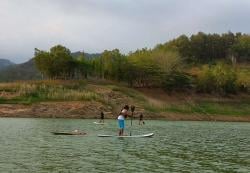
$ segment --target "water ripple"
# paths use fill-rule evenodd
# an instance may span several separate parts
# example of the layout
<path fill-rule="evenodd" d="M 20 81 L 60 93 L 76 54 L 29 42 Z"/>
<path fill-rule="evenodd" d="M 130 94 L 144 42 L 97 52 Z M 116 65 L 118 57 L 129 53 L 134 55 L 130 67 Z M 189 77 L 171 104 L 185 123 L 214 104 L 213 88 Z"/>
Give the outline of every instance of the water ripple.
<path fill-rule="evenodd" d="M 102 126 L 93 125 L 92 120 L 34 119 L 10 119 L 2 118 L 0 121 L 0 164 L 1 172 L 103 172 L 184 172 L 237 172 L 246 173 L 250 172 L 250 125 L 247 123 L 227 123 L 195 122 L 178 122 L 156 121 L 148 121 L 146 126 L 142 126 L 134 125 L 132 129 L 128 127 L 127 132 L 131 130 L 133 134 L 138 134 L 152 132 L 156 134 L 153 138 L 132 138 L 128 139 L 110 138 L 98 138 L 97 134 L 117 134 L 117 122 L 112 120 L 108 121 L 108 125 Z M 75 129 L 80 129 L 87 132 L 88 136 L 53 136 L 50 131 L 69 131 Z"/>

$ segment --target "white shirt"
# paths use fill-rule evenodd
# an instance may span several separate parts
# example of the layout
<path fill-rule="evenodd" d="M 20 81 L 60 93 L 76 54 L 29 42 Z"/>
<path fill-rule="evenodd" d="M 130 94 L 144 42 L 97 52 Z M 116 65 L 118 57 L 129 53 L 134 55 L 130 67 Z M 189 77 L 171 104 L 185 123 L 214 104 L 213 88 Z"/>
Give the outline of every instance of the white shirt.
<path fill-rule="evenodd" d="M 127 110 L 125 109 L 124 109 L 120 112 L 123 113 L 118 116 L 118 120 L 124 120 L 125 119 L 124 116 L 125 115 L 127 114 Z"/>
<path fill-rule="evenodd" d="M 125 119 L 123 115 L 119 115 L 118 118 L 118 120 L 124 120 Z"/>

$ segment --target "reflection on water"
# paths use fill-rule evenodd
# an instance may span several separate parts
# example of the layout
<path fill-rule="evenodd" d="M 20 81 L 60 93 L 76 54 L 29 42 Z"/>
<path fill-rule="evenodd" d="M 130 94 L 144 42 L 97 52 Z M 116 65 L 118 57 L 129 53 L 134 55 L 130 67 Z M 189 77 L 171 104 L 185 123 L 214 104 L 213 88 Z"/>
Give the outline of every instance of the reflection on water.
<path fill-rule="evenodd" d="M 12 119 L 2 118 L 0 121 L 0 166 L 1 172 L 243 172 L 250 173 L 250 123 L 229 123 L 207 122 L 179 122 L 157 121 L 147 121 L 145 126 L 139 126 L 135 123 L 131 130 L 129 126 L 127 132 L 132 131 L 132 134 L 140 134 L 154 132 L 155 136 L 152 138 L 128 138 L 124 139 L 114 138 L 98 138 L 97 134 L 117 134 L 117 122 L 112 120 L 107 121 L 107 125 L 95 125 L 92 120 L 47 119 Z M 70 131 L 75 129 L 79 129 L 87 132 L 88 136 L 54 136 L 49 132 L 56 131 Z"/>

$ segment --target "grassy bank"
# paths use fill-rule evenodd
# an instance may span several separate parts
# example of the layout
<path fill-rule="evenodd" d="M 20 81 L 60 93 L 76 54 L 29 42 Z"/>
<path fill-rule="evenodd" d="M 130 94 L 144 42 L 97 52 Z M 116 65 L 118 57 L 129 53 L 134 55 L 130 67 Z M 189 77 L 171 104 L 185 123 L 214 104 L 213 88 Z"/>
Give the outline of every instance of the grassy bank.
<path fill-rule="evenodd" d="M 126 87 L 125 85 L 114 83 L 108 83 L 106 80 L 105 84 L 96 82 L 86 81 L 73 81 L 47 80 L 45 81 L 35 81 L 7 83 L 0 83 L 0 104 L 24 104 L 29 105 L 42 102 L 68 102 L 75 101 L 99 103 L 103 105 L 103 107 L 109 107 L 109 109 L 115 113 L 125 104 L 134 104 L 137 108 L 137 112 L 142 112 L 150 114 L 168 113 L 187 114 L 212 115 L 239 116 L 250 116 L 250 96 L 246 94 L 244 95 L 233 95 L 225 97 L 211 95 L 187 94 L 174 93 L 169 95 L 163 91 L 155 90 L 157 89 L 138 90 Z M 93 105 L 93 109 L 95 109 L 95 105 Z"/>
<path fill-rule="evenodd" d="M 86 82 L 82 81 L 55 81 L 49 80 L 47 81 L 32 81 L 26 82 L 4 83 L 0 83 L 0 90 L 1 94 L 0 101 L 1 104 L 5 103 L 6 104 L 31 104 L 36 102 L 49 101 L 89 101 L 93 100 L 96 101 L 102 99 L 98 94 L 91 91 L 86 88 Z"/>
<path fill-rule="evenodd" d="M 245 116 L 250 115 L 250 102 L 241 103 L 235 102 L 222 102 L 203 101 L 201 102 L 194 102 L 190 103 L 186 102 L 187 103 L 173 104 L 169 104 L 164 106 L 160 106 L 150 105 L 145 106 L 146 110 L 153 112 L 159 113 L 162 112 L 171 112 L 185 114 L 194 114 L 215 115 L 219 115 L 240 116 Z"/>

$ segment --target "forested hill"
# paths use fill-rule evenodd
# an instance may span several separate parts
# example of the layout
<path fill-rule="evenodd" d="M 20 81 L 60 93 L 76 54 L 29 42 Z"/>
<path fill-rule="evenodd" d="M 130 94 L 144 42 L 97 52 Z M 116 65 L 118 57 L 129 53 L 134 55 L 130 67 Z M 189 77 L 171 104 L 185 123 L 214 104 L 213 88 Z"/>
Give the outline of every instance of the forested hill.
<path fill-rule="evenodd" d="M 0 70 L 5 68 L 11 65 L 14 65 L 14 63 L 9 60 L 5 59 L 0 59 Z"/>
<path fill-rule="evenodd" d="M 0 82 L 2 81 L 6 81 L 25 80 L 41 79 L 41 75 L 40 73 L 37 69 L 34 62 L 34 60 L 33 58 L 28 61 L 24 63 L 19 64 L 15 64 L 9 60 L 5 59 L 0 59 Z M 102 54 L 96 53 L 92 53 L 94 54 L 88 53 L 84 53 L 84 57 L 85 57 L 88 59 L 92 59 L 97 57 L 101 55 Z M 76 58 L 80 56 L 83 53 L 79 51 L 78 51 L 76 52 L 71 53 L 72 57 Z"/>
<path fill-rule="evenodd" d="M 90 59 L 96 58 L 100 57 L 101 53 L 84 53 L 84 54 L 85 58 Z M 76 58 L 80 56 L 82 53 L 83 55 L 83 52 L 79 51 L 71 53 L 72 56 Z"/>
<path fill-rule="evenodd" d="M 0 81 L 6 81 L 23 80 L 27 80 L 40 79 L 41 77 L 41 76 L 34 63 L 34 59 L 32 59 L 24 63 L 20 64 L 12 65 L 6 68 L 1 70 L 0 73 Z"/>
<path fill-rule="evenodd" d="M 182 35 L 165 43 L 156 45 L 153 49 L 143 48 L 127 54 L 122 54 L 118 49 L 110 50 L 106 50 L 100 54 L 91 54 L 80 52 L 72 52 L 67 48 L 61 45 L 53 46 L 49 51 L 36 49 L 34 59 L 22 64 L 11 66 L 1 71 L 0 76 L 0 81 L 26 80 L 36 79 L 40 78 L 42 73 L 45 78 L 56 79 L 84 79 L 90 77 L 97 79 L 104 79 L 127 82 L 132 87 L 158 87 L 163 88 L 168 91 L 179 90 L 183 91 L 192 89 L 198 92 L 202 92 L 211 93 L 215 92 L 224 93 L 235 93 L 238 91 L 250 91 L 250 72 L 249 68 L 250 56 L 250 35 L 241 33 L 208 34 L 200 32 L 190 36 Z"/>
<path fill-rule="evenodd" d="M 201 32 L 190 36 L 182 35 L 163 44 L 159 44 L 149 50 L 148 48 L 138 49 L 128 54 L 122 54 L 119 49 L 106 50 L 98 57 L 90 59 L 84 54 L 79 52 L 77 58 L 73 57 L 69 49 L 61 45 L 55 45 L 47 51 L 35 49 L 35 63 L 40 72 L 49 79 L 84 79 L 90 77 L 97 79 L 106 79 L 116 81 L 125 82 L 132 87 L 149 88 L 164 88 L 167 92 L 178 91 L 183 91 L 192 90 L 198 92 L 228 94 L 234 94 L 238 92 L 246 92 L 250 91 L 249 65 L 250 59 L 250 34 L 238 33 L 208 34 Z"/>

